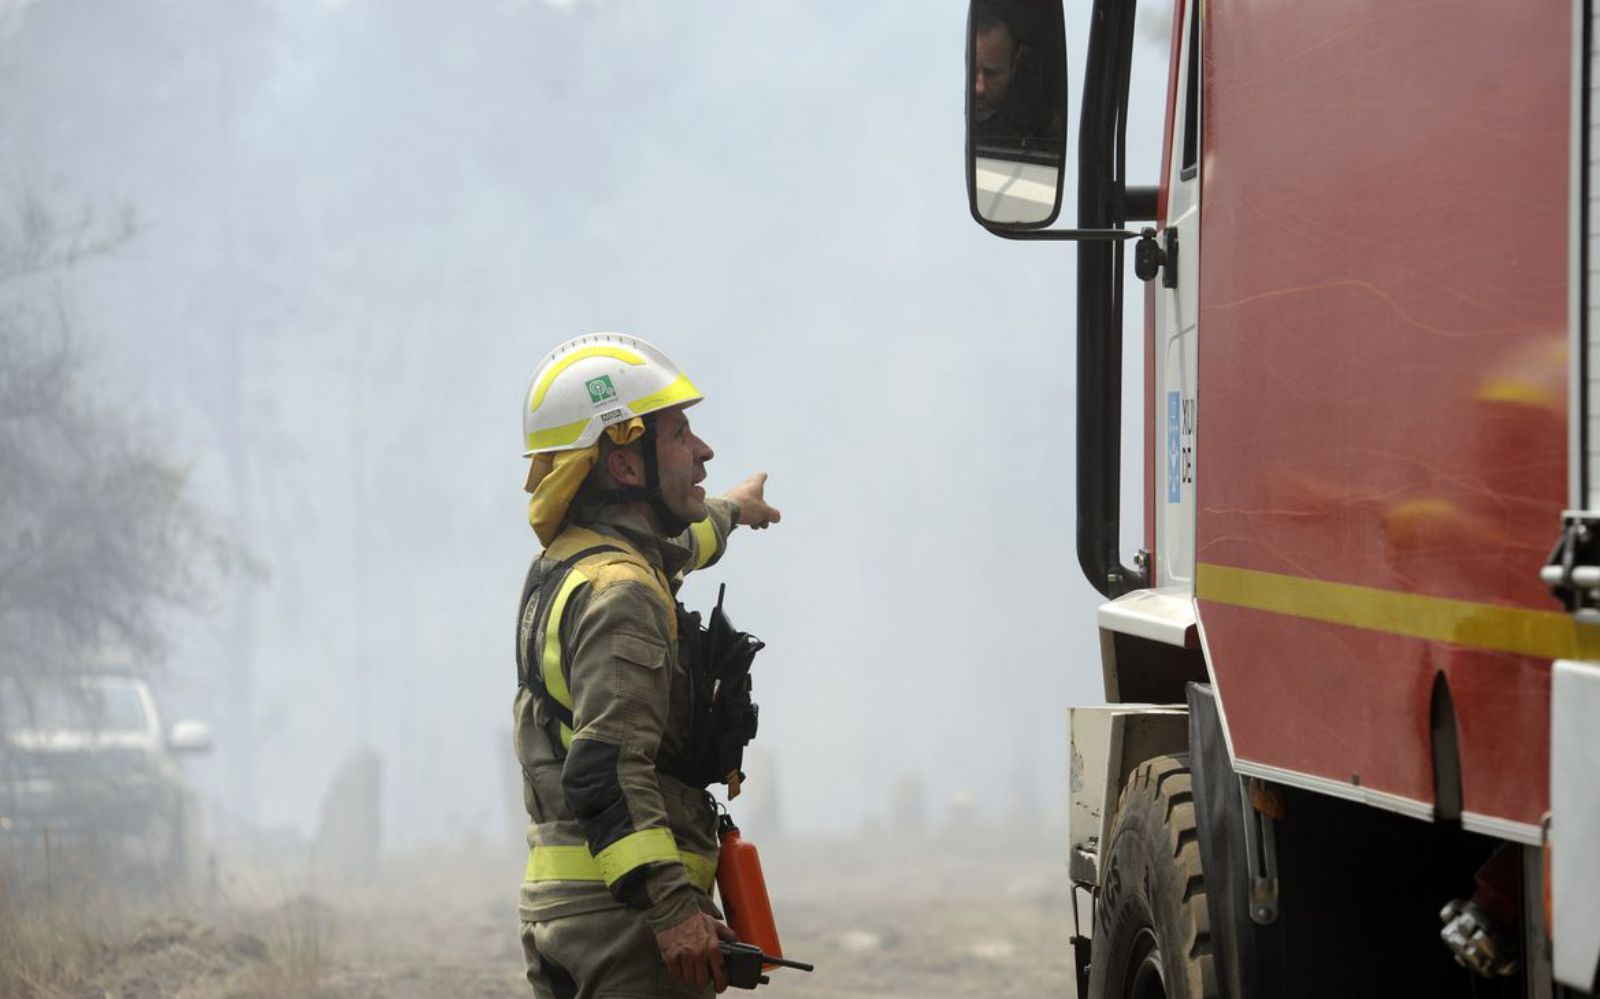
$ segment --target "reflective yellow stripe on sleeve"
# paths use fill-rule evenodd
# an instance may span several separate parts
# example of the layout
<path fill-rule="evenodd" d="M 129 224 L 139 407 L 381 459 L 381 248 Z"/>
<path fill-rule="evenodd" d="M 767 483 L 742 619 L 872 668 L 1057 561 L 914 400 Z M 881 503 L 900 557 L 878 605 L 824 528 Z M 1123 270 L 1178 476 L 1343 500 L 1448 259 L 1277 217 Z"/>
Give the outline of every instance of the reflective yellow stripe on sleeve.
<path fill-rule="evenodd" d="M 692 524 L 690 530 L 696 546 L 695 560 L 693 568 L 697 570 L 703 567 L 716 557 L 718 550 L 718 539 L 712 518 L 709 516 Z"/>
<path fill-rule="evenodd" d="M 606 884 L 610 886 L 630 871 L 647 863 L 679 861 L 679 852 L 674 838 L 668 829 L 658 827 L 635 832 L 621 838 L 595 855 L 595 860 Z"/>
<path fill-rule="evenodd" d="M 698 854 L 686 852 L 680 852 L 680 859 L 686 868 L 690 881 L 703 890 L 709 893 L 715 880 L 716 866 L 716 861 Z"/>
<path fill-rule="evenodd" d="M 561 620 L 566 605 L 573 591 L 588 580 L 579 570 L 573 569 L 568 571 L 555 597 L 546 625 L 541 661 L 541 674 L 546 694 L 567 710 L 572 711 L 572 699 L 561 664 L 562 652 L 560 637 Z M 569 726 L 560 724 L 560 737 L 564 748 L 570 748 L 573 733 Z"/>
<path fill-rule="evenodd" d="M 602 867 L 585 845 L 547 846 L 540 845 L 530 850 L 525 879 L 531 882 L 560 881 L 579 881 L 611 883 L 634 867 L 627 867 L 608 880 L 602 872 Z M 671 853 L 664 855 L 651 855 L 633 865 L 652 862 L 679 861 L 684 865 L 690 881 L 703 891 L 710 892 L 715 879 L 715 860 L 697 854 L 679 851 L 668 829 L 654 829 L 634 834 L 602 852 L 603 857 L 635 837 L 657 834 L 671 845 Z"/>

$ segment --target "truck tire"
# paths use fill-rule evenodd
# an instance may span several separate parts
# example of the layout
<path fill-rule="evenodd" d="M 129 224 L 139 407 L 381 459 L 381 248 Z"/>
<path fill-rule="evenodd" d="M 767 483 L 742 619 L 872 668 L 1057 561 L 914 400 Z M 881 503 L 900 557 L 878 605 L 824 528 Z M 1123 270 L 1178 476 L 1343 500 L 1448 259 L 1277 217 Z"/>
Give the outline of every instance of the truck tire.
<path fill-rule="evenodd" d="M 1124 786 L 1111 836 L 1098 898 L 1089 980 L 1089 995 L 1098 999 L 1215 999 L 1219 995 L 1187 755 L 1156 757 L 1137 765 Z"/>

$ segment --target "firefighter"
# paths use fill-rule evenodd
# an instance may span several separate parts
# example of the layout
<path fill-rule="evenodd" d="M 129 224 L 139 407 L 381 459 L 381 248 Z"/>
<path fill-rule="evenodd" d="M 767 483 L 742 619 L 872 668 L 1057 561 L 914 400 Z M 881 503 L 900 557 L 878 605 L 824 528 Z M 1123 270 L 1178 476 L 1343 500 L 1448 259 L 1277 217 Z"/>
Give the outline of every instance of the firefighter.
<path fill-rule="evenodd" d="M 618 995 L 702 996 L 727 987 L 718 941 L 734 938 L 709 896 L 719 851 L 714 801 L 685 758 L 695 740 L 691 688 L 695 681 L 691 633 L 699 624 L 674 601 L 684 574 L 717 562 L 736 524 L 762 529 L 781 517 L 764 499 L 765 473 L 754 475 L 720 498 L 707 498 L 700 483 L 714 451 L 691 430 L 686 409 L 703 397 L 667 357 L 643 340 L 619 334 L 596 334 L 568 340 L 545 357 L 532 379 L 523 412 L 531 523 L 545 549 L 530 569 L 519 609 L 514 739 L 523 774 L 530 852 L 519 908 L 528 977 L 540 999 Z"/>

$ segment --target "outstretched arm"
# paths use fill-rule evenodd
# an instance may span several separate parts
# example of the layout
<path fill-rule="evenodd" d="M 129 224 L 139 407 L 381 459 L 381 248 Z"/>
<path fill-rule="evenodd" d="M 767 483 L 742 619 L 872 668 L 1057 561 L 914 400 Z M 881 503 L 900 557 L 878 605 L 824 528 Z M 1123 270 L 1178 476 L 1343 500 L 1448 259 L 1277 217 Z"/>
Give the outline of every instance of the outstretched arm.
<path fill-rule="evenodd" d="M 768 503 L 763 495 L 768 473 L 762 472 L 751 476 L 731 489 L 721 497 L 708 499 L 709 516 L 691 526 L 679 539 L 679 543 L 688 547 L 693 554 L 684 572 L 695 571 L 716 563 L 726 549 L 728 536 L 737 525 L 744 524 L 760 530 L 782 519 L 780 511 Z"/>
<path fill-rule="evenodd" d="M 728 491 L 723 497 L 740 505 L 738 523 L 760 530 L 781 521 L 781 512 L 765 500 L 764 489 L 769 473 L 757 472 Z"/>

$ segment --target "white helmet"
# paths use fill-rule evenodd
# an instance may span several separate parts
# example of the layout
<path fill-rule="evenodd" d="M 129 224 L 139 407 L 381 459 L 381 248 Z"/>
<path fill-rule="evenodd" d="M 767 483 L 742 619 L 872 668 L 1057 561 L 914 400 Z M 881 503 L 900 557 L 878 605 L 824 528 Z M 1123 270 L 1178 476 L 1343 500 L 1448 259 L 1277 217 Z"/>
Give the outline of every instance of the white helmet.
<path fill-rule="evenodd" d="M 524 458 L 538 453 L 583 449 L 595 443 L 606 426 L 674 406 L 691 404 L 703 398 L 696 388 L 661 351 L 645 341 L 621 333 L 594 333 L 573 338 L 557 347 L 541 361 L 532 378 L 524 404 L 523 421 L 525 444 Z"/>

